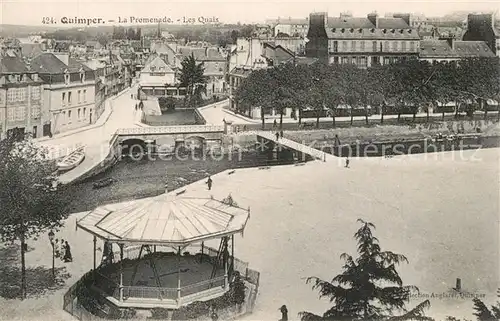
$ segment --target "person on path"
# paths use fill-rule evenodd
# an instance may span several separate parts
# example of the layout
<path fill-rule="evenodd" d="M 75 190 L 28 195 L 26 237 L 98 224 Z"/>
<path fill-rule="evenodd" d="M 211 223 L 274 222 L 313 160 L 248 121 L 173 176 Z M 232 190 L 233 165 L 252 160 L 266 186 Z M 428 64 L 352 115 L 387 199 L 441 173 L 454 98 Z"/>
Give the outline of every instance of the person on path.
<path fill-rule="evenodd" d="M 280 140 L 279 139 L 279 132 L 276 132 L 275 136 L 276 134 L 276 141 Z"/>
<path fill-rule="evenodd" d="M 61 254 L 60 257 L 63 262 L 63 257 L 65 253 L 66 244 L 65 243 L 64 239 L 61 239 L 60 245 L 61 243 L 60 252 Z"/>
<path fill-rule="evenodd" d="M 56 239 L 54 245 L 54 251 L 55 257 L 59 258 L 60 256 L 60 248 L 59 239 Z"/>
<path fill-rule="evenodd" d="M 280 133 L 280 138 L 283 138 L 283 130 L 281 130 Z"/>
<path fill-rule="evenodd" d="M 207 181 L 206 183 L 208 186 L 208 190 L 211 190 L 212 184 L 212 180 L 210 176 L 209 176 Z"/>
<path fill-rule="evenodd" d="M 349 161 L 350 163 L 349 159 L 350 158 L 346 158 L 345 168 L 349 168 Z"/>
<path fill-rule="evenodd" d="M 273 123 L 273 127 L 276 128 L 277 127 L 277 123 L 276 118 Z"/>
<path fill-rule="evenodd" d="M 135 107 L 136 112 L 138 110 L 138 106 L 136 102 Z"/>
<path fill-rule="evenodd" d="M 67 262 L 72 262 L 72 256 L 70 246 L 66 240 L 65 245 L 65 249 L 64 258 L 64 262 L 69 263 Z"/>
<path fill-rule="evenodd" d="M 218 321 L 219 319 L 219 317 L 217 313 L 215 303 L 213 306 L 212 304 L 210 316 L 212 321 Z"/>
<path fill-rule="evenodd" d="M 131 94 L 131 99 L 133 99 L 133 94 Z"/>
<path fill-rule="evenodd" d="M 288 321 L 288 311 L 286 305 L 284 305 L 278 310 L 280 310 L 282 314 L 282 318 L 278 321 Z"/>

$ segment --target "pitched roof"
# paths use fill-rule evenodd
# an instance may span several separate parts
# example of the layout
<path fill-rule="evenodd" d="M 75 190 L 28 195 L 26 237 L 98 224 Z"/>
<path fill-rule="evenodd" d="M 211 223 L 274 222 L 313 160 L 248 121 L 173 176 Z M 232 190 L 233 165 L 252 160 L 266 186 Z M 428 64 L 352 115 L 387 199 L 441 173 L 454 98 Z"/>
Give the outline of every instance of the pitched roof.
<path fill-rule="evenodd" d="M 226 205 L 219 201 L 211 199 L 178 198 L 168 195 L 161 195 L 156 197 L 135 201 L 102 206 L 97 208 L 78 221 L 77 225 L 94 234 L 107 239 L 140 244 L 155 243 L 167 245 L 185 245 L 209 239 L 214 239 L 233 234 L 243 231 L 249 216 L 249 212 L 242 208 Z"/>
<path fill-rule="evenodd" d="M 24 64 L 23 60 L 18 57 L 1 57 L 0 55 L 0 73 L 22 73 L 29 72 L 29 70 L 25 63 Z"/>
<path fill-rule="evenodd" d="M 184 47 L 178 47 L 178 51 L 182 56 L 187 57 L 191 56 L 192 53 L 196 61 L 225 61 L 225 59 L 220 53 L 217 48 L 212 48 Z"/>
<path fill-rule="evenodd" d="M 327 36 L 332 39 L 362 39 L 369 40 L 374 39 L 397 40 L 401 39 L 410 40 L 416 40 L 421 39 L 416 29 L 411 28 L 407 27 L 403 29 L 388 29 L 382 28 L 382 29 L 373 27 L 371 28 L 360 27 L 354 28 L 355 27 L 347 28 L 343 27 L 335 27 L 327 29 Z"/>
<path fill-rule="evenodd" d="M 420 43 L 420 57 L 425 58 L 462 58 L 485 57 L 494 57 L 495 55 L 483 41 L 454 41 L 454 48 L 452 48 L 447 40 L 422 40 Z"/>
<path fill-rule="evenodd" d="M 25 57 L 34 57 L 43 52 L 43 49 L 42 44 L 38 43 L 20 43 L 22 55 Z"/>

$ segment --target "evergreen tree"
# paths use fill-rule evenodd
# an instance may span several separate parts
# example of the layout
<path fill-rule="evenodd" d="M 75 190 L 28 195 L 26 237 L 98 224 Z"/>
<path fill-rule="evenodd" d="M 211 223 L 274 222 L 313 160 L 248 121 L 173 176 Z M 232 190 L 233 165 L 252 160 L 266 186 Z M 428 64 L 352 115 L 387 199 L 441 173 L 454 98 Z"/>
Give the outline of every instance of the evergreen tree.
<path fill-rule="evenodd" d="M 426 320 L 433 320 L 423 314 L 423 310 L 429 307 L 429 301 L 424 301 L 411 311 L 405 311 L 405 305 L 409 300 L 411 293 L 419 290 L 414 286 L 404 286 L 402 281 L 396 269 L 396 265 L 409 262 L 405 256 L 388 251 L 382 251 L 377 238 L 373 236 L 372 230 L 376 227 L 371 223 L 358 220 L 363 226 L 353 235 L 358 243 L 359 258 L 355 259 L 345 253 L 340 256 L 345 262 L 342 273 L 336 276 L 331 283 L 315 277 L 309 277 L 306 283 L 313 283 L 313 289 L 318 289 L 321 297 L 327 297 L 335 304 L 321 316 L 306 312 L 299 313 L 302 321 L 319 320 L 407 320 L 413 319 Z M 404 315 L 397 317 L 393 316 L 394 311 L 404 311 Z"/>
<path fill-rule="evenodd" d="M 473 315 L 476 316 L 478 321 L 492 321 L 499 320 L 500 318 L 500 306 L 493 306 L 491 310 L 479 299 L 474 297 L 473 301 L 474 305 L 474 311 Z"/>
<path fill-rule="evenodd" d="M 185 58 L 181 63 L 181 69 L 178 77 L 181 87 L 185 87 L 187 92 L 186 98 L 190 104 L 196 106 L 198 102 L 202 101 L 202 94 L 206 92 L 206 83 L 207 81 L 204 75 L 205 68 L 203 62 L 197 63 L 195 59 L 193 53 L 191 55 Z"/>

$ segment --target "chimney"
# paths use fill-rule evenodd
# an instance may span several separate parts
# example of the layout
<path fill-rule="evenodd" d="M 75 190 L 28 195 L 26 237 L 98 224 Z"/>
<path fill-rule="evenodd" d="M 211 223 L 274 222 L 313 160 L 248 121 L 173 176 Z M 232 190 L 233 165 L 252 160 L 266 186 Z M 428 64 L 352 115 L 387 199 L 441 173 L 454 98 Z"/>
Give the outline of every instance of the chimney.
<path fill-rule="evenodd" d="M 367 18 L 374 26 L 375 24 L 375 28 L 378 28 L 378 14 L 376 13 L 371 13 L 367 15 Z"/>
<path fill-rule="evenodd" d="M 405 21 L 405 23 L 409 25 L 411 28 L 411 15 L 409 14 L 405 14 L 407 13 L 403 14 L 402 13 L 400 14 L 394 14 L 393 17 L 396 18 L 400 18 Z"/>
<path fill-rule="evenodd" d="M 455 50 L 455 41 L 454 37 L 450 36 L 451 37 L 447 37 L 446 40 L 448 44 L 452 50 Z"/>
<path fill-rule="evenodd" d="M 57 58 L 67 66 L 69 65 L 69 52 L 53 52 L 54 56 Z"/>

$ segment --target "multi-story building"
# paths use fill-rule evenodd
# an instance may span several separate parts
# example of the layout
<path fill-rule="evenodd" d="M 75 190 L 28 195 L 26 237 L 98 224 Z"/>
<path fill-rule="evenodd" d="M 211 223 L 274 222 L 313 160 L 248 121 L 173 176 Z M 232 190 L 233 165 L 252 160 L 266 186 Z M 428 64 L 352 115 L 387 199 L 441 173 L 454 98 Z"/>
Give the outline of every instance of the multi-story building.
<path fill-rule="evenodd" d="M 185 95 L 185 89 L 177 87 L 178 83 L 177 75 L 178 71 L 177 67 L 171 65 L 157 53 L 152 53 L 145 62 L 144 68 L 140 71 L 139 80 L 138 99 L 148 99 L 163 96 L 173 96 L 177 97 Z"/>
<path fill-rule="evenodd" d="M 303 19 L 293 19 L 290 17 L 288 18 L 279 18 L 272 22 L 275 37 L 283 36 L 296 37 L 306 37 L 309 26 L 309 22 L 307 18 Z"/>
<path fill-rule="evenodd" d="M 463 41 L 484 41 L 493 52 L 496 55 L 500 57 L 500 29 L 495 26 L 495 20 L 493 14 L 469 14 L 467 20 L 467 29 L 463 37 Z"/>
<path fill-rule="evenodd" d="M 55 134 L 81 127 L 95 122 L 98 117 L 95 110 L 95 84 L 96 82 L 94 72 L 90 68 L 70 57 L 68 52 L 41 53 L 31 61 L 31 68 L 39 73 L 41 79 L 45 82 L 43 96 L 44 109 L 49 110 L 51 134 Z"/>
<path fill-rule="evenodd" d="M 495 57 L 494 53 L 493 53 L 484 41 L 457 41 L 451 37 L 447 39 L 435 40 L 422 40 L 420 43 L 419 59 L 431 62 L 454 61 L 467 58 Z"/>
<path fill-rule="evenodd" d="M 178 51 L 182 59 L 177 59 L 180 61 L 185 58 L 193 55 L 197 63 L 203 63 L 204 71 L 204 75 L 207 79 L 206 88 L 206 97 L 218 97 L 226 95 L 226 88 L 225 75 L 227 71 L 226 68 L 226 60 L 222 55 L 217 48 L 213 48 L 182 47 L 178 47 Z"/>
<path fill-rule="evenodd" d="M 37 72 L 30 70 L 28 66 L 18 57 L 0 57 L 0 139 L 5 137 L 9 132 L 18 131 L 24 133 L 31 132 L 34 138 L 49 135 L 50 133 L 50 123 L 48 111 L 44 108 L 42 91 L 43 87 L 43 83 Z"/>
<path fill-rule="evenodd" d="M 327 17 L 326 13 L 312 13 L 309 20 L 310 25 L 307 37 L 309 41 L 306 45 L 306 56 L 319 58 L 328 63 L 353 63 L 361 67 L 368 67 L 374 65 L 387 64 L 400 60 L 418 56 L 420 38 L 416 29 L 410 26 L 410 15 L 398 15 L 392 18 L 379 18 L 377 14 L 370 14 L 365 18 L 340 17 L 340 18 Z"/>

